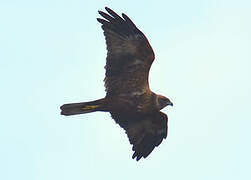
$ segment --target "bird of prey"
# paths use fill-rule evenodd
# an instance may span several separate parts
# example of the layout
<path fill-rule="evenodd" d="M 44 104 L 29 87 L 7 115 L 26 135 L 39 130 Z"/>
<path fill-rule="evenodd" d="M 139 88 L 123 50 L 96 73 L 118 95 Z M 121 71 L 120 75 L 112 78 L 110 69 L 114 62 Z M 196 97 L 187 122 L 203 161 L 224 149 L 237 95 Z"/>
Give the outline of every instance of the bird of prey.
<path fill-rule="evenodd" d="M 150 67 L 155 58 L 153 50 L 146 37 L 136 26 L 126 14 L 122 13 L 122 17 L 106 6 L 105 8 L 107 12 L 98 11 L 103 18 L 97 18 L 97 22 L 101 23 L 105 38 L 108 52 L 107 54 L 105 70 L 106 70 L 104 82 L 105 82 L 106 95 L 104 98 L 89 102 L 73 103 L 61 105 L 61 114 L 66 116 L 93 112 L 98 111 L 109 112 L 114 120 L 125 130 L 130 142 L 133 146 L 132 150 L 134 151 L 132 158 L 136 158 L 137 161 L 143 157 L 146 158 L 153 150 L 157 146 L 161 143 L 163 139 L 167 137 L 167 123 L 168 119 L 167 115 L 160 111 L 162 109 L 168 105 L 173 105 L 173 103 L 166 97 L 156 94 L 150 90 L 148 79 Z"/>

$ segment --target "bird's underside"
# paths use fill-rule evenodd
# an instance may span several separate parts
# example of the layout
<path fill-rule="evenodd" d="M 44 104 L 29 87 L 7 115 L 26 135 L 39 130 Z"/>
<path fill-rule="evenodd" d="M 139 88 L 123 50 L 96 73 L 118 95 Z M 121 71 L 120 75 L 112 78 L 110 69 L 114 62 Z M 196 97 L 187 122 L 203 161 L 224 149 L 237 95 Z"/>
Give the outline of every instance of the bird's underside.
<path fill-rule="evenodd" d="M 143 157 L 147 157 L 152 151 L 157 146 L 161 143 L 163 139 L 167 137 L 167 123 L 168 119 L 166 114 L 159 111 L 167 105 L 172 105 L 171 101 L 167 98 L 161 95 L 157 95 L 150 90 L 148 80 L 149 71 L 152 63 L 154 60 L 154 53 L 146 37 L 124 13 L 121 17 L 110 9 L 106 7 L 107 13 L 100 11 L 98 12 L 104 19 L 98 18 L 97 20 L 102 24 L 107 46 L 106 71 L 105 82 L 106 94 L 105 98 L 89 102 L 65 104 L 61 107 L 61 114 L 66 115 L 71 115 L 88 113 L 98 111 L 110 112 L 113 119 L 125 130 L 130 142 L 133 146 L 134 155 L 133 156 L 137 161 Z"/>

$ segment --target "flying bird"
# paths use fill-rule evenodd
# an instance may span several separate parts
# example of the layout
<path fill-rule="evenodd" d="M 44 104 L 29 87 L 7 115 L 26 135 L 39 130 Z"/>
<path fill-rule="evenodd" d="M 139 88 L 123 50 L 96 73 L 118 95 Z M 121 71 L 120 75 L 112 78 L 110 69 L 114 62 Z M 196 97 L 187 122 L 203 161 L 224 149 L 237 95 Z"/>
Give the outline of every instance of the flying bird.
<path fill-rule="evenodd" d="M 61 114 L 66 116 L 93 112 L 98 111 L 109 112 L 114 120 L 125 130 L 130 142 L 133 146 L 132 150 L 134 151 L 132 158 L 136 158 L 137 161 L 143 157 L 146 158 L 153 150 L 156 147 L 167 137 L 168 126 L 167 125 L 168 119 L 167 115 L 160 111 L 160 110 L 169 105 L 173 106 L 173 103 L 166 97 L 153 93 L 150 88 L 148 78 L 150 69 L 155 57 L 153 50 L 146 37 L 136 26 L 126 14 L 122 13 L 122 17 L 106 6 L 105 8 L 107 12 L 98 11 L 103 18 L 97 18 L 104 32 L 107 48 L 107 54 L 105 70 L 106 69 L 104 83 L 105 81 L 106 97 L 94 101 L 86 102 L 65 104 L 61 106 Z"/>

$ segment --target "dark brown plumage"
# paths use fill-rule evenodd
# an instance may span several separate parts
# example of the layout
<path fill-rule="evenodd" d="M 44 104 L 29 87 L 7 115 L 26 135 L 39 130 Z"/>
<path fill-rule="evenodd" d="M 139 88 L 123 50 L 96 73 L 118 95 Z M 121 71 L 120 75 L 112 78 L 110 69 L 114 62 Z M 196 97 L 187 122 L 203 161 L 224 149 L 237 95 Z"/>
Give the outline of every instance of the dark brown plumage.
<path fill-rule="evenodd" d="M 169 99 L 163 96 L 155 94 L 150 90 L 148 80 L 149 71 L 152 63 L 154 60 L 154 53 L 146 37 L 124 13 L 121 17 L 110 9 L 106 7 L 107 13 L 99 11 L 99 14 L 105 19 L 97 18 L 97 19 L 102 25 L 108 50 L 105 67 L 106 71 L 104 82 L 105 81 L 106 94 L 105 98 L 90 102 L 76 103 L 66 104 L 61 107 L 61 114 L 66 115 L 70 115 L 81 114 L 98 111 L 110 112 L 112 117 L 126 132 L 130 142 L 133 146 L 134 155 L 132 156 L 138 160 L 143 157 L 147 157 L 152 151 L 153 149 L 161 143 L 163 139 L 167 137 L 167 123 L 168 119 L 166 114 L 159 111 L 167 105 L 173 105 Z"/>

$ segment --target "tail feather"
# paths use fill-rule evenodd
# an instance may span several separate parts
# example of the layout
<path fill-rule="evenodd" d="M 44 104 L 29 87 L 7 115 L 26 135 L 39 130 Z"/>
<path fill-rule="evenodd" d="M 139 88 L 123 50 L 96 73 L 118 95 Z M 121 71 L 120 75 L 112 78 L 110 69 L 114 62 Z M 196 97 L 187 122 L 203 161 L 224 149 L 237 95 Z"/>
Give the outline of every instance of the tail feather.
<path fill-rule="evenodd" d="M 88 102 L 75 103 L 65 104 L 60 107 L 61 111 L 61 114 L 64 115 L 68 116 L 71 115 L 83 114 L 98 111 L 102 111 L 104 110 L 103 105 L 104 100 L 102 99 L 99 100 Z"/>

